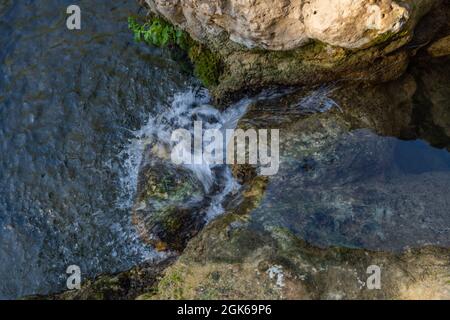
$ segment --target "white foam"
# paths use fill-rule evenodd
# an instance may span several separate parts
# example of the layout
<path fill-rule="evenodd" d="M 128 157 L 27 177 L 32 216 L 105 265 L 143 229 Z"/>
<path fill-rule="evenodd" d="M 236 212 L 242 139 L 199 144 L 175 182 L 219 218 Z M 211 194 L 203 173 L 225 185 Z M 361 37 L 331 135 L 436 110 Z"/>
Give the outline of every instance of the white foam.
<path fill-rule="evenodd" d="M 248 105 L 252 100 L 244 99 L 238 103 L 229 107 L 226 111 L 222 112 L 210 105 L 210 96 L 206 90 L 195 90 L 191 88 L 183 92 L 177 93 L 173 96 L 169 109 L 161 105 L 157 106 L 158 114 L 149 116 L 147 122 L 138 130 L 132 132 L 132 137 L 120 156 L 123 162 L 123 171 L 120 178 L 121 192 L 117 205 L 123 209 L 132 207 L 137 185 L 139 170 L 146 147 L 155 143 L 163 144 L 171 149 L 174 145 L 171 141 L 172 131 L 182 128 L 192 131 L 194 119 L 201 119 L 205 129 L 217 129 L 222 130 L 235 128 L 239 120 L 245 112 Z M 221 191 L 211 196 L 210 203 L 206 216 L 209 221 L 223 212 L 222 202 L 228 194 L 239 188 L 239 184 L 234 179 L 229 168 L 225 165 L 218 165 L 205 163 L 200 165 L 190 165 L 186 166 L 201 181 L 206 192 L 210 191 L 213 185 L 221 185 Z"/>

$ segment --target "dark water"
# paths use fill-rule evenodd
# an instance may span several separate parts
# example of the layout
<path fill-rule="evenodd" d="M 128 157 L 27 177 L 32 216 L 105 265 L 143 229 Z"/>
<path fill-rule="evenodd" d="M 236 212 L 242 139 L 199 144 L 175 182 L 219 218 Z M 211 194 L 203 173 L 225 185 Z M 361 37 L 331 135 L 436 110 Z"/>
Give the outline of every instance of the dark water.
<path fill-rule="evenodd" d="M 397 252 L 405 249 L 431 245 L 450 248 L 450 85 L 449 60 L 438 64 L 412 65 L 406 76 L 397 81 L 370 87 L 360 87 L 356 96 L 345 86 L 322 90 L 307 94 L 307 99 L 295 95 L 274 101 L 267 101 L 253 108 L 253 114 L 244 116 L 241 121 L 265 127 L 276 119 L 281 130 L 280 169 L 277 175 L 269 177 L 261 202 L 252 212 L 252 228 L 266 230 L 283 229 L 316 246 L 324 247 L 335 246 Z M 335 107 L 325 112 L 301 116 L 301 112 L 309 111 L 309 105 Z M 405 95 L 402 88 L 414 88 Z M 393 90 L 401 93 L 401 97 L 392 95 Z"/>
<path fill-rule="evenodd" d="M 129 130 L 138 129 L 160 102 L 164 103 L 174 92 L 186 87 L 190 79 L 179 72 L 175 63 L 166 57 L 164 52 L 133 43 L 132 35 L 127 28 L 127 16 L 140 12 L 136 0 L 106 1 L 76 1 L 81 8 L 82 22 L 81 31 L 69 31 L 66 27 L 66 9 L 73 1 L 50 0 L 32 1 L 0 0 L 0 299 L 58 290 L 65 286 L 67 265 L 80 265 L 84 277 L 125 269 L 154 255 L 140 244 L 130 224 L 126 200 L 123 196 L 126 173 L 121 153 L 130 136 Z"/>

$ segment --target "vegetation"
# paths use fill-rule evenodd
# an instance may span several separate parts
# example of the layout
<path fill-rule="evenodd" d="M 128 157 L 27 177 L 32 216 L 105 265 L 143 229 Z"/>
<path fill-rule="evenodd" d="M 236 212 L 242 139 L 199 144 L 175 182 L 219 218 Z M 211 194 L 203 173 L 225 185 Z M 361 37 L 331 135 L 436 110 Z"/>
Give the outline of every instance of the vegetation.
<path fill-rule="evenodd" d="M 143 24 L 138 23 L 135 18 L 129 16 L 128 21 L 129 30 L 133 31 L 135 42 L 144 42 L 151 45 L 163 48 L 167 47 L 172 48 L 177 47 L 186 53 L 194 67 L 194 73 L 206 87 L 210 87 L 218 85 L 220 77 L 222 73 L 223 65 L 219 56 L 215 54 L 207 48 L 195 41 L 185 32 L 159 17 L 153 17 Z"/>
<path fill-rule="evenodd" d="M 222 72 L 222 64 L 220 58 L 208 49 L 200 45 L 195 45 L 190 47 L 188 54 L 190 59 L 195 66 L 194 73 L 202 82 L 206 87 L 210 87 L 218 85 L 220 76 Z"/>
<path fill-rule="evenodd" d="M 143 41 L 150 45 L 153 45 L 158 47 L 177 46 L 183 49 L 186 49 L 189 36 L 183 31 L 175 27 L 163 19 L 155 17 L 143 24 L 139 24 L 134 17 L 128 17 L 128 24 L 129 28 L 134 34 L 134 38 L 136 42 L 141 42 Z"/>

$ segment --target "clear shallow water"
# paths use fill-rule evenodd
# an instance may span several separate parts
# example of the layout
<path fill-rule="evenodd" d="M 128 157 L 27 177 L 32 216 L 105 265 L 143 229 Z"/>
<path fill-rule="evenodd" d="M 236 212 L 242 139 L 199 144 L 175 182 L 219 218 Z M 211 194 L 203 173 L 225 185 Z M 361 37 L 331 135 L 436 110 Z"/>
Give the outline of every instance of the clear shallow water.
<path fill-rule="evenodd" d="M 155 255 L 138 241 L 129 220 L 129 211 L 122 195 L 121 183 L 128 175 L 121 153 L 137 129 L 174 94 L 194 81 L 179 71 L 176 63 L 167 58 L 165 53 L 133 42 L 132 35 L 127 28 L 127 17 L 140 11 L 135 0 L 107 2 L 101 1 L 78 1 L 82 14 L 82 31 L 70 31 L 65 28 L 66 8 L 72 1 L 0 1 L 0 120 L 0 298 L 12 298 L 34 293 L 46 293 L 64 288 L 66 267 L 71 264 L 79 265 L 85 277 L 101 273 L 122 270 Z"/>
<path fill-rule="evenodd" d="M 324 247 L 335 246 L 397 252 L 407 248 L 431 245 L 450 248 L 450 146 L 449 139 L 450 119 L 448 79 L 441 79 L 428 75 L 437 74 L 449 68 L 448 64 L 426 66 L 425 74 L 416 75 L 415 85 L 425 76 L 429 77 L 427 85 L 413 86 L 414 90 L 394 100 L 385 87 L 399 91 L 412 80 L 409 76 L 384 86 L 370 87 L 358 94 L 356 99 L 349 87 L 334 88 L 336 103 L 326 100 L 327 92 L 323 92 L 318 95 L 308 94 L 305 100 L 303 92 L 274 101 L 266 101 L 255 107 L 240 121 L 245 124 L 254 124 L 258 127 L 276 124 L 281 129 L 280 168 L 278 174 L 269 178 L 261 201 L 251 214 L 251 226 L 256 229 L 272 230 L 281 228 L 316 246 Z M 315 105 L 320 112 L 320 105 L 330 105 L 336 108 L 320 113 L 311 113 L 308 105 Z"/>

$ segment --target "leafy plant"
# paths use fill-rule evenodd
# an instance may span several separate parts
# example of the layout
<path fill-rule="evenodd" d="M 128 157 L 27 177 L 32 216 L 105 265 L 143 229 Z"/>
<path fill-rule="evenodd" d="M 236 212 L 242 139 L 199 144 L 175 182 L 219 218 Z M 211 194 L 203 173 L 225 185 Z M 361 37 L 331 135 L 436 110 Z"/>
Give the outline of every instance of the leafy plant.
<path fill-rule="evenodd" d="M 172 46 L 176 45 L 183 49 L 187 49 L 188 45 L 188 37 L 185 32 L 162 19 L 156 17 L 143 24 L 138 23 L 134 17 L 128 17 L 128 23 L 129 29 L 133 31 L 135 41 L 140 42 L 144 41 L 148 44 L 160 47 Z"/>
<path fill-rule="evenodd" d="M 207 48 L 193 40 L 187 33 L 171 24 L 162 18 L 154 17 L 143 24 L 138 23 L 134 17 L 128 17 L 128 24 L 129 28 L 134 34 L 135 41 L 140 42 L 144 42 L 150 45 L 161 47 L 178 47 L 187 55 L 194 66 L 194 73 L 202 82 L 207 87 L 211 87 L 217 85 L 222 71 L 222 63 L 220 58 Z"/>

